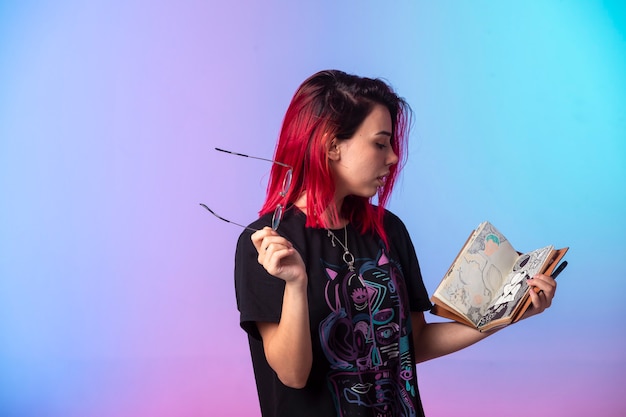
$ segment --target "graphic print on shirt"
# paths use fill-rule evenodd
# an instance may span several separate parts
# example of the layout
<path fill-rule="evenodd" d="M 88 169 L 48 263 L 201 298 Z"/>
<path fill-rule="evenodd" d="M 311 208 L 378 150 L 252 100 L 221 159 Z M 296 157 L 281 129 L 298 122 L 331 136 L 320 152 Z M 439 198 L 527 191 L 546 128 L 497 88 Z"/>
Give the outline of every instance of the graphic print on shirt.
<path fill-rule="evenodd" d="M 326 301 L 331 313 L 320 323 L 319 332 L 323 351 L 330 364 L 329 383 L 340 417 L 354 417 L 367 415 L 384 417 L 397 416 L 415 416 L 414 401 L 416 394 L 414 365 L 411 359 L 409 338 L 410 314 L 403 278 L 397 265 L 381 250 L 376 260 L 357 259 L 357 270 L 351 272 L 345 266 L 337 267 L 325 265 L 328 281 L 325 289 Z"/>

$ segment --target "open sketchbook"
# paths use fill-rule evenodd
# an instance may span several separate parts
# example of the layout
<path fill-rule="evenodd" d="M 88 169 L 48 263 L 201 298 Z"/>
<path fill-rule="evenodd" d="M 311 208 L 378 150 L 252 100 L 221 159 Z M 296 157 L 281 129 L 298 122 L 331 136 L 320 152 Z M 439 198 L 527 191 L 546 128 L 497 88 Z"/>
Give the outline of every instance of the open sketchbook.
<path fill-rule="evenodd" d="M 529 292 L 531 288 L 525 281 L 538 273 L 550 275 L 569 248 L 556 249 L 551 245 L 525 253 L 520 253 L 514 249 L 507 239 L 489 222 L 483 222 L 471 234 L 447 272 L 431 298 L 434 305 L 431 313 L 444 317 L 449 318 L 484 331 L 507 325 L 520 319 L 531 303 Z"/>

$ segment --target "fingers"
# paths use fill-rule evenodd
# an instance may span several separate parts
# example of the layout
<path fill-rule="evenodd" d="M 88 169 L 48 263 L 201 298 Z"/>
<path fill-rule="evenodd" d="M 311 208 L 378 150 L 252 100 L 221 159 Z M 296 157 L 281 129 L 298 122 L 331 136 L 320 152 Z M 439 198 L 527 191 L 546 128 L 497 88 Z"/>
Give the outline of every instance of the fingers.
<path fill-rule="evenodd" d="M 261 257 L 274 245 L 290 247 L 291 243 L 287 241 L 284 237 L 282 237 L 275 231 L 268 227 L 263 228 L 263 229 L 253 233 L 251 237 L 253 244 Z"/>
<path fill-rule="evenodd" d="M 551 306 L 556 290 L 556 281 L 547 275 L 539 274 L 528 280 L 528 285 L 531 286 L 534 291 L 530 291 L 530 295 L 533 307 L 537 312 L 541 312 Z"/>
<path fill-rule="evenodd" d="M 269 250 L 275 251 L 284 248 L 293 248 L 292 244 L 288 240 L 281 236 L 275 231 L 268 227 L 267 227 L 252 234 L 251 239 L 256 249 L 260 256 L 265 256 Z"/>
<path fill-rule="evenodd" d="M 530 296 L 532 304 L 532 309 L 534 314 L 537 314 L 543 311 L 551 305 L 551 299 L 542 291 L 538 292 L 530 291 Z"/>
<path fill-rule="evenodd" d="M 548 276 L 543 274 L 537 274 L 529 281 L 529 285 L 533 286 L 538 292 L 542 291 L 549 294 L 552 298 L 556 291 L 556 287 L 557 285 L 555 280 Z"/>
<path fill-rule="evenodd" d="M 275 231 L 268 227 L 262 229 L 255 232 L 251 235 L 251 239 L 257 251 L 257 252 L 261 252 L 262 248 L 262 243 L 265 238 L 271 236 L 279 236 Z"/>
<path fill-rule="evenodd" d="M 258 252 L 258 262 L 265 266 L 267 262 L 273 261 L 273 263 L 276 263 L 285 256 L 289 255 L 291 253 L 292 245 L 287 241 L 283 238 L 279 239 L 265 238 L 261 243 L 261 248 Z"/>
<path fill-rule="evenodd" d="M 270 228 L 268 227 L 254 233 L 251 238 L 258 254 L 257 260 L 270 274 L 285 280 L 290 280 L 297 274 L 290 267 L 299 259 L 293 258 L 296 252 L 291 242 L 286 239 Z M 299 268 L 297 272 L 301 272 L 303 268 Z M 299 263 L 302 263 L 300 259 Z"/>

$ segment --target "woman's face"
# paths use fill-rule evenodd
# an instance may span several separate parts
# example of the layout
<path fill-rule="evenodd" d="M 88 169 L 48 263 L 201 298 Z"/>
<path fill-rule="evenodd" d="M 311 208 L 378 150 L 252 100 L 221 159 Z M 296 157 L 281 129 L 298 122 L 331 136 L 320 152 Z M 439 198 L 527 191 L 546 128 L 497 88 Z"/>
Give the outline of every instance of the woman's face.
<path fill-rule="evenodd" d="M 342 201 L 346 196 L 351 195 L 369 198 L 375 195 L 380 187 L 384 185 L 386 179 L 390 172 L 390 167 L 398 162 L 398 157 L 393 150 L 390 143 L 392 128 L 391 115 L 385 106 L 377 104 L 363 122 L 351 138 L 337 141 L 336 148 L 331 149 L 329 156 L 335 180 L 336 192 L 335 197 L 337 201 Z"/>

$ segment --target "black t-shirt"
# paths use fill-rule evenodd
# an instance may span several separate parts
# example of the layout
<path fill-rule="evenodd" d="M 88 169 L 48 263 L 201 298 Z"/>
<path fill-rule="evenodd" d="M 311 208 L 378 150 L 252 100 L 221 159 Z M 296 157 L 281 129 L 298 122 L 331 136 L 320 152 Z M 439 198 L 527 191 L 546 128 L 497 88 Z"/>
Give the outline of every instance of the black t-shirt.
<path fill-rule="evenodd" d="M 248 334 L 261 410 L 264 417 L 302 416 L 321 417 L 342 416 L 424 416 L 417 384 L 410 316 L 410 311 L 424 311 L 431 308 L 412 243 L 405 227 L 398 217 L 387 211 L 384 220 L 390 246 L 387 252 L 381 239 L 371 234 L 362 235 L 351 225 L 347 226 L 347 246 L 355 259 L 355 271 L 351 273 L 342 258 L 344 250 L 340 245 L 333 245 L 326 229 L 305 227 L 306 217 L 300 210 L 293 208 L 286 211 L 277 232 L 294 244 L 307 266 L 309 312 L 313 354 L 313 365 L 306 387 L 295 390 L 282 384 L 266 360 L 256 322 L 280 322 L 285 282 L 268 274 L 257 260 L 257 253 L 250 239 L 251 231 L 244 231 L 238 240 L 235 267 L 235 285 L 241 326 Z M 271 213 L 251 224 L 252 228 L 259 229 L 270 224 Z M 343 242 L 344 228 L 332 232 Z"/>

